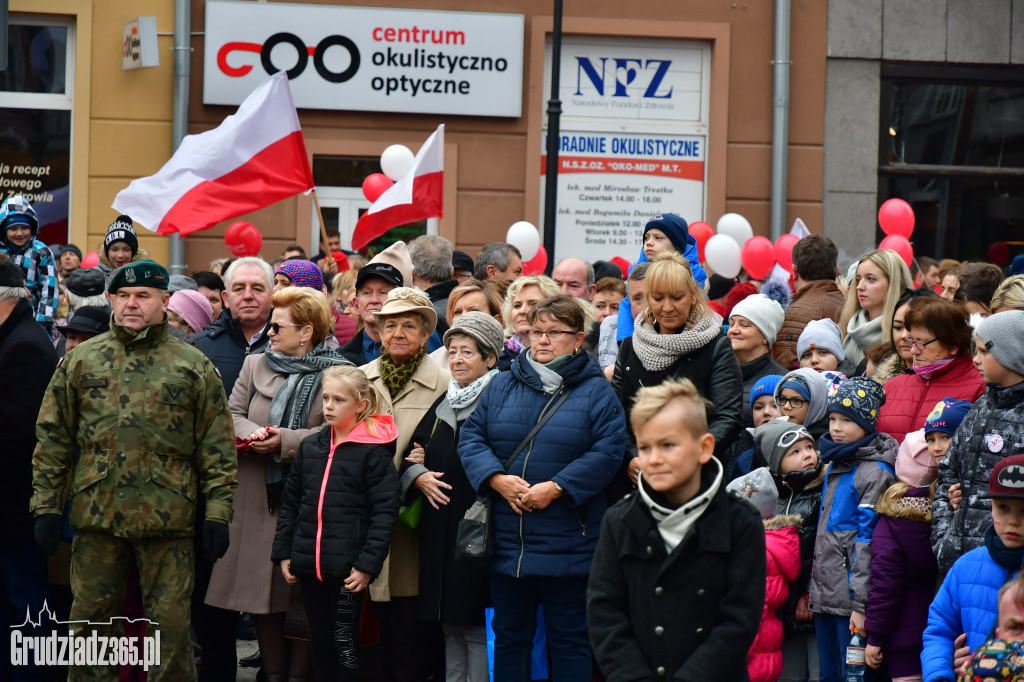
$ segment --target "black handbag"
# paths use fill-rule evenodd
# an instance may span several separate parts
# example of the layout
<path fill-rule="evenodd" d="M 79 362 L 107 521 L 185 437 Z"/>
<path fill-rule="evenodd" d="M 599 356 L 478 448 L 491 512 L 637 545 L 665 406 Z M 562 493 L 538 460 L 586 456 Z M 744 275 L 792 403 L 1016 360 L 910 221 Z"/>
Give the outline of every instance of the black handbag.
<path fill-rule="evenodd" d="M 457 530 L 455 553 L 455 562 L 484 569 L 492 562 L 494 554 L 494 534 L 492 516 L 492 495 L 478 496 L 460 521 Z M 504 469 L 506 473 L 522 451 L 567 398 L 573 389 L 562 388 L 551 400 L 542 412 L 536 424 L 504 463 Z"/>

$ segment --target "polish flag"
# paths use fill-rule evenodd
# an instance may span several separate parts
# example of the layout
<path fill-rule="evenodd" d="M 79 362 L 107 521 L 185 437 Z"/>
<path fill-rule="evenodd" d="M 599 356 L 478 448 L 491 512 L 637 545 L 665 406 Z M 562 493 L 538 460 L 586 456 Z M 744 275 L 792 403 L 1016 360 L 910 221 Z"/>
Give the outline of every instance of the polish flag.
<path fill-rule="evenodd" d="M 443 162 L 444 124 L 440 124 L 427 140 L 416 155 L 412 166 L 408 173 L 383 193 L 359 219 L 351 240 L 352 249 L 359 249 L 386 232 L 392 227 L 430 218 L 443 216 Z"/>
<path fill-rule="evenodd" d="M 314 188 L 310 164 L 285 72 L 279 71 L 265 81 L 244 100 L 235 114 L 227 117 L 219 127 L 203 133 L 186 136 L 169 161 L 154 175 L 134 180 L 116 196 L 111 207 L 160 235 L 178 232 L 183 236 L 212 227 L 217 223 L 263 208 L 280 200 Z"/>

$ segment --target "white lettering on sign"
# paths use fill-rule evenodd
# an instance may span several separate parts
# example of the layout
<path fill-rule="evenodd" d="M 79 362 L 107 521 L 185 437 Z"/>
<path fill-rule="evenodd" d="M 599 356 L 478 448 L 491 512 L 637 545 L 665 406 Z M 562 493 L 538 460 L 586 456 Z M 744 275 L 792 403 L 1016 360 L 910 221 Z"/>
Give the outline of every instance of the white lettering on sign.
<path fill-rule="evenodd" d="M 282 69 L 287 72 L 294 102 L 300 108 L 519 117 L 521 113 L 524 21 L 523 15 L 388 9 L 275 3 L 244 3 L 210 0 L 206 5 L 206 44 L 204 62 L 204 104 L 239 104 L 265 77 Z"/>

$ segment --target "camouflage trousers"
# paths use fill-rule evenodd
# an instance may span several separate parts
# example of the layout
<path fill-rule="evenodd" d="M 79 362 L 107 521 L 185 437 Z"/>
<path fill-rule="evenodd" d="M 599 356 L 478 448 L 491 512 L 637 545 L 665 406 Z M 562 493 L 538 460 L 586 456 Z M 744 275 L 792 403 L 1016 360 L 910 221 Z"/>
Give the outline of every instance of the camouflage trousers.
<path fill-rule="evenodd" d="M 126 539 L 99 532 L 77 532 L 72 543 L 71 578 L 73 601 L 70 617 L 75 636 L 87 637 L 93 632 L 102 637 L 123 637 L 125 628 L 115 619 L 121 615 L 126 593 L 126 578 L 130 561 L 137 565 L 145 617 L 154 623 L 146 626 L 146 637 L 155 637 L 159 631 L 159 665 L 151 667 L 148 672 L 149 682 L 174 681 L 188 682 L 198 679 L 190 636 L 190 602 L 194 581 L 194 551 L 192 538 L 159 538 Z M 119 669 L 117 665 L 92 666 L 72 666 L 69 671 L 68 682 L 91 680 L 118 681 Z M 91 626 L 80 621 L 112 624 Z"/>

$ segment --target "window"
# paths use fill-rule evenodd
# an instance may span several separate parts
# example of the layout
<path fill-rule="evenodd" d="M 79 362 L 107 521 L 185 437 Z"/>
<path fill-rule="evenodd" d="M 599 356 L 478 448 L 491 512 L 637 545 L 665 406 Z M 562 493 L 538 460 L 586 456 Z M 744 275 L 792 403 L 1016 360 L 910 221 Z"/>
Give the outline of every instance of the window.
<path fill-rule="evenodd" d="M 8 69 L 0 74 L 0 91 L 2 95 L 0 110 L 0 190 L 3 200 L 18 193 L 27 196 L 40 218 L 39 239 L 49 245 L 67 243 L 69 231 L 69 184 L 71 163 L 73 59 L 73 27 L 68 23 L 50 19 L 12 15 L 9 22 Z"/>
<path fill-rule="evenodd" d="M 988 247 L 996 241 L 1007 242 L 1012 254 L 1024 252 L 1024 231 L 1020 227 L 1024 212 L 1024 75 L 1017 69 L 884 64 L 882 75 L 879 175 L 879 201 L 894 197 L 903 198 L 913 206 L 917 223 L 912 238 L 916 254 L 964 259 L 985 259 Z"/>

